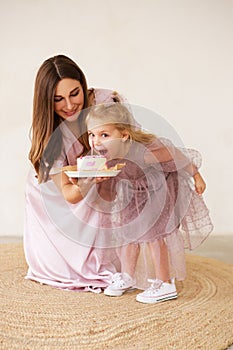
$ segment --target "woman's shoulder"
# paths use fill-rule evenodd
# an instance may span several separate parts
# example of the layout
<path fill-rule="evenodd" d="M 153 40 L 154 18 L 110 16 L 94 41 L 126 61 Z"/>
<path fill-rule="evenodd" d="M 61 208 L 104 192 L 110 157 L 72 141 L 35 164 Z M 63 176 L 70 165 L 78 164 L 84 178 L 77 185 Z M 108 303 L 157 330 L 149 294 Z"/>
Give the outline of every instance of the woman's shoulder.
<path fill-rule="evenodd" d="M 89 92 L 89 97 L 92 103 L 91 104 L 109 103 L 114 102 L 127 102 L 126 98 L 118 92 L 115 90 L 99 88 L 91 88 L 87 91 Z"/>

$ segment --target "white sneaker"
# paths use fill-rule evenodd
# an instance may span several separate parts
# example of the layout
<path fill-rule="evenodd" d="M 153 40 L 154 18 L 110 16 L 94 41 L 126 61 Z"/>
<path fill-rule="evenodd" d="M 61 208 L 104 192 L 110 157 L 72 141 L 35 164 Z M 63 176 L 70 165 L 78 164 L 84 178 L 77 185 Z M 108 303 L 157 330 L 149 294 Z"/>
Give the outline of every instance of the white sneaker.
<path fill-rule="evenodd" d="M 104 294 L 108 296 L 120 296 L 128 290 L 132 288 L 135 284 L 135 280 L 131 278 L 129 274 L 125 273 L 117 273 L 113 275 L 112 279 L 112 283 L 104 290 Z"/>
<path fill-rule="evenodd" d="M 143 303 L 155 303 L 177 298 L 177 294 L 176 287 L 174 281 L 174 279 L 171 280 L 171 283 L 164 282 L 158 279 L 147 279 L 149 280 L 147 281 L 151 283 L 151 286 L 143 292 L 139 294 L 136 296 L 136 300 Z"/>

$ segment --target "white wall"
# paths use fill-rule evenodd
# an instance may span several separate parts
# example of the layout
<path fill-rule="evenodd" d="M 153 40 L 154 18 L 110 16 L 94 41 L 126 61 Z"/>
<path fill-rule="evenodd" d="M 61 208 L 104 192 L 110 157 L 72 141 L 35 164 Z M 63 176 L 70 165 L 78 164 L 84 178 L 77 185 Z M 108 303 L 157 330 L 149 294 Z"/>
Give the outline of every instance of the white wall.
<path fill-rule="evenodd" d="M 174 126 L 186 145 L 197 149 L 203 154 L 203 163 L 202 172 L 208 184 L 205 198 L 211 212 L 215 227 L 215 233 L 233 233 L 233 188 L 231 183 L 233 176 L 233 12 L 233 0 L 120 0 L 116 1 L 110 0 L 8 0 L 0 4 L 0 41 L 1 45 L 0 86 L 1 136 L 0 143 L 1 179 L 0 184 L 1 192 L 0 207 L 1 216 L 0 235 L 23 235 L 24 186 L 29 164 L 27 159 L 30 143 L 28 135 L 31 121 L 33 86 L 36 72 L 43 61 L 54 54 L 63 53 L 74 59 L 83 69 L 91 86 L 117 89 L 127 97 L 129 101 L 156 111 Z"/>

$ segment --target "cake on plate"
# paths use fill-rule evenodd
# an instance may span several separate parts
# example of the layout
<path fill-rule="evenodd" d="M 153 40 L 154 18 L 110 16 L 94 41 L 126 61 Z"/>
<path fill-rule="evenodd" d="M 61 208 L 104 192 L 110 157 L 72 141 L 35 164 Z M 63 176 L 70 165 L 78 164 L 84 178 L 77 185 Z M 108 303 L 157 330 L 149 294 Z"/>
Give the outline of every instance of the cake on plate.
<path fill-rule="evenodd" d="M 125 163 L 118 163 L 114 166 L 112 167 L 108 167 L 107 164 L 107 160 L 104 156 L 100 155 L 90 155 L 86 156 L 82 156 L 78 158 L 75 166 L 66 166 L 62 168 L 63 172 L 64 170 L 68 176 L 73 177 L 83 177 L 87 176 L 91 173 L 95 172 L 97 174 L 96 175 L 101 173 L 101 176 L 116 176 L 119 171 L 125 166 Z"/>
<path fill-rule="evenodd" d="M 77 158 L 77 170 L 80 171 L 99 171 L 105 169 L 106 169 L 106 159 L 104 156 L 98 155 L 90 155 L 88 156 L 84 156 Z"/>

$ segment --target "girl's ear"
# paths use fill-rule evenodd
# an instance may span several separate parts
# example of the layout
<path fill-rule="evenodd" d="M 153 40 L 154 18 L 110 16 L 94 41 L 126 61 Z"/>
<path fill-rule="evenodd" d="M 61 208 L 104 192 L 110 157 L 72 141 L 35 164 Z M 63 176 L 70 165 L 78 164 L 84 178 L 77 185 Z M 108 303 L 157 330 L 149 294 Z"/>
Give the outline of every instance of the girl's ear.
<path fill-rule="evenodd" d="M 123 142 L 127 141 L 130 137 L 129 132 L 126 130 L 125 129 L 122 133 L 122 142 Z"/>

